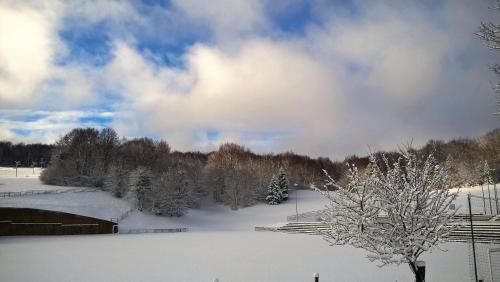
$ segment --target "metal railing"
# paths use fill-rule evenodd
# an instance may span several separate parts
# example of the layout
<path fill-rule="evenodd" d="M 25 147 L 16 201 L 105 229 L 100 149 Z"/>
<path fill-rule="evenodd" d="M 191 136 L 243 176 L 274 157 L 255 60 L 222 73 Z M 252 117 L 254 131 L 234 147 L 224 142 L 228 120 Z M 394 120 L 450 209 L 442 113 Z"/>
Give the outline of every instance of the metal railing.
<path fill-rule="evenodd" d="M 318 220 L 322 218 L 327 212 L 329 210 L 325 209 L 321 209 L 323 210 L 308 211 L 310 212 L 301 213 L 297 215 L 291 215 L 286 217 L 287 221 L 295 221 L 299 220 L 313 217 L 317 217 Z"/>
<path fill-rule="evenodd" d="M 170 233 L 187 232 L 189 228 L 146 228 L 138 229 L 126 228 L 122 228 L 118 227 L 118 234 L 133 234 L 154 233 Z"/>
<path fill-rule="evenodd" d="M 8 191 L 4 192 L 0 192 L 0 198 L 7 198 L 18 197 L 35 195 L 50 194 L 72 193 L 91 192 L 96 192 L 101 190 L 94 188 L 65 188 L 67 189 L 63 189 L 41 190 L 29 190 L 16 192 Z"/>

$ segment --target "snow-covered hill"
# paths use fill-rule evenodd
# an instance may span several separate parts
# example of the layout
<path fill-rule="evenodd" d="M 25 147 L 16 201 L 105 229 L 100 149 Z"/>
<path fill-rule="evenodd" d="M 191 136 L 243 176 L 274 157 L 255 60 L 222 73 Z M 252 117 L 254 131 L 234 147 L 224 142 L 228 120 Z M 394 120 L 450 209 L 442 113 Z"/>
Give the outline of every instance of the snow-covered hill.
<path fill-rule="evenodd" d="M 275 206 L 262 204 L 234 211 L 227 207 L 211 204 L 208 200 L 199 210 L 190 210 L 188 214 L 179 218 L 159 217 L 135 211 L 119 223 L 122 228 L 158 228 L 187 227 L 191 230 L 186 233 L 164 234 L 10 237 L 0 238 L 0 281 L 212 281 L 216 277 L 222 281 L 312 281 L 312 272 L 320 272 L 321 281 L 411 281 L 412 275 L 407 265 L 379 268 L 368 260 L 364 251 L 346 247 L 330 247 L 320 236 L 297 235 L 269 232 L 255 232 L 253 227 L 277 225 L 285 221 L 287 216 L 295 214 L 295 204 L 297 199 L 299 213 L 324 208 L 326 201 L 322 196 L 311 190 L 291 191 L 289 202 Z M 112 197 L 108 192 L 71 192 L 0 199 L 0 206 L 19 206 L 58 210 L 107 219 L 116 217 L 133 207 L 129 202 Z M 427 263 L 427 281 L 469 281 L 468 245 L 456 244 L 445 244 L 446 252 L 436 250 L 424 257 Z M 0 191 L 16 191 L 62 189 L 58 187 L 42 185 L 36 177 L 17 177 L 7 176 L 0 171 Z M 474 188 L 466 191 L 481 192 L 480 188 Z"/>

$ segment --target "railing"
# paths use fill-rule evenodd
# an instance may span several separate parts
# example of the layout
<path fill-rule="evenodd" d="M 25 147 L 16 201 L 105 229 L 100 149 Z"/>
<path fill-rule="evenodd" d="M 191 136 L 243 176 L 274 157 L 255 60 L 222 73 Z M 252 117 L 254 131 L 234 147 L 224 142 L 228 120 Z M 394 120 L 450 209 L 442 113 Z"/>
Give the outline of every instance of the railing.
<path fill-rule="evenodd" d="M 301 213 L 297 215 L 291 215 L 286 217 L 287 221 L 295 221 L 299 220 L 314 217 L 318 217 L 316 218 L 321 219 L 327 212 L 326 208 L 322 210 L 318 210 Z"/>
<path fill-rule="evenodd" d="M 120 215 L 119 217 L 115 218 L 114 218 L 109 219 L 113 222 L 118 223 L 120 222 L 127 217 L 134 211 L 136 210 L 132 208 L 133 209 L 130 209 Z"/>
<path fill-rule="evenodd" d="M 255 229 L 255 231 L 277 231 L 277 227 L 266 227 L 256 226 Z"/>
<path fill-rule="evenodd" d="M 42 190 L 31 190 L 15 192 L 0 192 L 0 198 L 5 198 L 18 197 L 35 195 L 48 194 L 74 193 L 89 192 L 96 192 L 101 190 L 94 188 L 66 188 L 68 189 L 64 189 Z"/>
<path fill-rule="evenodd" d="M 319 273 L 315 272 L 317 273 L 313 273 L 313 281 L 315 282 L 319 282 Z M 218 278 L 214 278 L 216 279 L 213 279 L 213 282 L 221 282 Z"/>
<path fill-rule="evenodd" d="M 189 228 L 162 228 L 164 229 L 158 228 L 159 229 L 154 228 L 148 229 L 149 228 L 139 229 L 134 229 L 122 228 L 118 227 L 118 233 L 121 234 L 133 234 L 152 233 L 170 233 L 187 232 Z"/>

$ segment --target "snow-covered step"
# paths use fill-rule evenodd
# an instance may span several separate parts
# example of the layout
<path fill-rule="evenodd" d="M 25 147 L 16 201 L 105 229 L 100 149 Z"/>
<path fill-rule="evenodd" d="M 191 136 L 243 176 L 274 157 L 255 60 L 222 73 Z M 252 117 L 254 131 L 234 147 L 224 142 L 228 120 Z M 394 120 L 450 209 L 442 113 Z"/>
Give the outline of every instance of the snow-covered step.
<path fill-rule="evenodd" d="M 294 223 L 289 223 L 276 229 L 276 231 L 297 234 L 301 234 L 320 235 L 324 232 L 329 230 L 329 227 L 327 223 L 317 222 L 298 222 Z M 481 242 L 496 242 L 500 243 L 500 225 L 498 222 L 484 221 L 479 222 L 474 222 L 474 237 Z M 464 225 L 462 225 L 448 235 L 446 239 L 450 241 L 463 242 L 469 241 L 471 237 L 470 225 L 464 223 Z"/>

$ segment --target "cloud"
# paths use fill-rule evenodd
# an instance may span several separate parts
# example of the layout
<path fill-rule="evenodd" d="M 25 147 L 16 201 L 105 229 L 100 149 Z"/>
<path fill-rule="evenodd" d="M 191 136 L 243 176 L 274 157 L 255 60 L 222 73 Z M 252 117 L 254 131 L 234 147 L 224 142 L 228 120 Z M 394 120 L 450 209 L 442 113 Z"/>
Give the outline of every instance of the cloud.
<path fill-rule="evenodd" d="M 261 151 L 291 150 L 314 155 L 342 156 L 351 153 L 365 153 L 369 145 L 379 149 L 390 149 L 412 138 L 418 146 L 430 138 L 445 138 L 452 136 L 481 134 L 489 128 L 494 128 L 494 122 L 486 115 L 488 96 L 471 96 L 471 92 L 487 93 L 488 89 L 485 51 L 474 45 L 473 33 L 475 26 L 466 27 L 461 17 L 448 14 L 446 5 L 433 12 L 422 5 L 409 5 L 409 12 L 401 11 L 396 5 L 375 4 L 365 8 L 359 7 L 360 18 L 336 15 L 308 28 L 304 37 L 270 39 L 255 35 L 249 38 L 229 32 L 233 38 L 242 42 L 235 48 L 226 48 L 226 41 L 220 41 L 215 44 L 197 44 L 183 55 L 184 67 L 178 68 L 159 65 L 147 59 L 131 44 L 116 43 L 113 62 L 108 66 L 108 74 L 125 95 L 123 120 L 117 112 L 116 127 L 130 135 L 137 135 L 141 132 L 165 138 L 179 149 L 206 149 L 225 141 L 239 142 Z M 226 32 L 217 22 L 220 16 L 208 11 L 204 16 L 209 17 L 213 28 Z M 457 112 L 457 108 L 470 109 L 477 113 L 473 118 Z M 216 140 L 209 140 L 205 133 L 207 129 L 219 131 Z M 474 15 L 479 23 L 482 7 L 475 7 Z M 435 17 L 446 13 L 445 23 Z M 465 59 L 470 63 L 462 65 L 456 61 Z"/>
<path fill-rule="evenodd" d="M 232 40 L 246 34 L 251 34 L 256 31 L 264 29 L 268 24 L 264 9 L 263 1 L 257 0 L 223 0 L 211 1 L 209 5 L 204 1 L 196 0 L 174 0 L 173 5 L 180 11 L 192 20 L 195 24 L 208 27 L 210 31 L 214 33 L 219 40 Z"/>
<path fill-rule="evenodd" d="M 19 110 L 0 110 L 0 140 L 10 140 L 14 142 L 37 142 L 52 143 L 56 141 L 68 132 L 77 127 L 87 127 L 102 128 L 103 120 L 107 122 L 113 117 L 113 113 L 108 112 L 88 111 L 80 111 L 76 110 L 70 111 L 41 111 Z M 17 132 L 22 132 L 22 134 L 16 133 Z"/>
<path fill-rule="evenodd" d="M 60 21 L 66 8 L 62 3 L 54 1 L 26 2 L 7 1 L 0 3 L 0 103 L 3 108 L 7 107 L 41 109 L 52 108 L 66 108 L 76 105 L 86 105 L 96 101 L 93 85 L 94 81 L 90 77 L 96 73 L 90 66 L 75 63 L 59 64 L 58 60 L 67 56 L 68 51 L 66 45 L 60 39 L 58 35 Z"/>
<path fill-rule="evenodd" d="M 5 105 L 27 103 L 33 98 L 36 87 L 50 74 L 51 65 L 54 55 L 54 49 L 56 49 L 57 41 L 55 34 L 55 22 L 50 20 L 49 11 L 43 10 L 38 10 L 28 7 L 18 7 L 10 2 L 2 2 L 0 5 L 0 104 Z"/>
<path fill-rule="evenodd" d="M 125 122 L 123 128 L 118 121 L 116 126 L 127 135 L 137 135 L 135 129 L 145 130 L 150 134 L 166 138 L 177 148 L 189 150 L 197 133 L 208 128 L 222 132 L 219 142 L 230 140 L 246 143 L 257 142 L 259 140 L 247 140 L 253 136 L 261 138 L 266 135 L 285 135 L 306 134 L 310 131 L 335 130 L 335 126 L 331 124 L 327 129 L 310 116 L 324 120 L 330 120 L 332 111 L 341 112 L 342 99 L 334 94 L 339 91 L 333 73 L 304 54 L 287 45 L 264 40 L 256 40 L 245 45 L 245 48 L 234 54 L 227 54 L 215 48 L 202 45 L 194 46 L 185 57 L 186 70 L 164 67 L 158 67 L 145 60 L 134 48 L 121 43 L 117 44 L 114 62 L 109 65 L 108 74 L 113 83 L 122 90 L 126 100 L 122 103 L 130 119 L 144 127 L 129 126 L 130 122 Z"/>
<path fill-rule="evenodd" d="M 418 146 L 428 139 L 478 135 L 498 126 L 498 120 L 489 114 L 496 110 L 490 82 L 493 78 L 487 66 L 496 59 L 473 35 L 479 22 L 492 19 L 486 2 L 468 2 L 464 1 L 367 3 L 360 1 L 343 4 L 320 1 L 308 4 L 306 14 L 295 11 L 306 5 L 296 1 L 287 6 L 264 1 L 216 1 L 208 5 L 199 1 L 187 0 L 162 5 L 123 1 L 58 2 L 1 2 L 0 7 L 0 110 L 11 108 L 49 112 L 33 120 L 17 120 L 15 116 L 1 116 L 0 130 L 5 138 L 31 138 L 35 140 L 52 140 L 72 127 L 103 124 L 101 113 L 113 113 L 107 120 L 120 134 L 130 137 L 146 135 L 166 139 L 177 150 L 212 150 L 222 142 L 231 141 L 241 143 L 261 152 L 292 150 L 314 156 L 323 155 L 339 158 L 352 153 L 366 153 L 368 144 L 375 149 L 391 149 L 412 138 Z M 60 31 L 92 34 L 98 28 L 105 41 L 99 44 L 106 54 L 105 60 L 92 60 L 93 51 L 81 56 L 71 48 L 94 48 L 62 36 Z M 289 19 L 285 11 L 294 11 L 302 25 L 288 30 L 282 27 Z M 285 22 L 277 22 L 272 15 L 280 15 Z M 27 129 L 30 133 L 23 137 L 18 129 Z"/>

